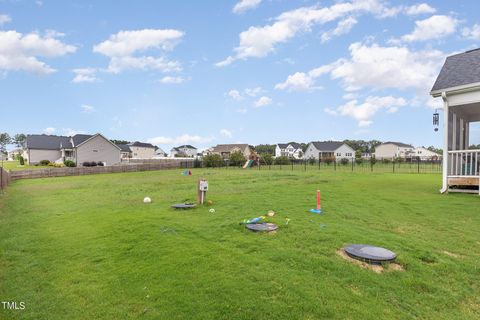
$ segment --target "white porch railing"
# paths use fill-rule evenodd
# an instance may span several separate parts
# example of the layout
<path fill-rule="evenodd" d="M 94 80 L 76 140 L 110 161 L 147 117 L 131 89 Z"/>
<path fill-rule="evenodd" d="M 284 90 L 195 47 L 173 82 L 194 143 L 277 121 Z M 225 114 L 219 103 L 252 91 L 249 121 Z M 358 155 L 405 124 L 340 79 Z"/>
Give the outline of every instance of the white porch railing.
<path fill-rule="evenodd" d="M 480 150 L 456 150 L 452 151 L 448 151 L 448 176 L 454 176 L 458 177 L 465 176 L 480 176 Z"/>

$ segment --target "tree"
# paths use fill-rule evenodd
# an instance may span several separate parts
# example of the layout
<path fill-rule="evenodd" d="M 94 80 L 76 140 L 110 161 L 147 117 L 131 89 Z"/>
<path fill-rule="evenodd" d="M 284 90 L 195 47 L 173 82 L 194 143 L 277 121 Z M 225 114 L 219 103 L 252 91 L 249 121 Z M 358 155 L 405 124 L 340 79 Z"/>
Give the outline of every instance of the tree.
<path fill-rule="evenodd" d="M 438 154 L 443 154 L 443 149 L 434 147 L 435 146 L 430 146 L 426 148 L 428 150 L 434 152 Z M 470 149 L 476 149 L 471 147 L 473 146 L 470 146 Z"/>
<path fill-rule="evenodd" d="M 21 146 L 22 150 L 25 146 L 26 139 L 26 135 L 22 133 L 20 134 L 15 134 L 14 139 L 13 137 L 13 142 L 19 149 Z"/>
<path fill-rule="evenodd" d="M 291 163 L 289 162 L 291 162 L 289 158 L 285 156 L 279 156 L 281 157 L 276 157 L 275 160 L 275 164 L 278 165 L 287 165 Z"/>
<path fill-rule="evenodd" d="M 239 166 L 245 163 L 246 159 L 242 152 L 238 151 L 234 151 L 236 152 L 232 152 L 229 157 L 229 162 L 231 166 Z"/>
<path fill-rule="evenodd" d="M 261 144 L 256 146 L 255 147 L 255 151 L 260 154 L 268 154 L 266 153 L 273 155 L 275 154 L 275 151 L 276 145 L 265 144 Z"/>
<path fill-rule="evenodd" d="M 204 166 L 207 167 L 219 167 L 223 165 L 223 161 L 222 157 L 218 154 L 208 154 L 203 157 Z"/>
<path fill-rule="evenodd" d="M 11 143 L 11 138 L 8 133 L 0 133 L 0 151 L 1 153 L 5 153 L 6 151 L 6 146 Z"/>
<path fill-rule="evenodd" d="M 273 156 L 269 153 L 264 153 L 260 154 L 260 160 L 262 164 L 269 165 L 273 164 Z"/>
<path fill-rule="evenodd" d="M 355 158 L 357 159 L 361 159 L 362 157 L 362 151 L 360 150 L 356 150 L 355 154 Z"/>
<path fill-rule="evenodd" d="M 126 140 L 121 140 L 111 139 L 110 141 L 115 144 L 129 144 L 130 142 Z"/>

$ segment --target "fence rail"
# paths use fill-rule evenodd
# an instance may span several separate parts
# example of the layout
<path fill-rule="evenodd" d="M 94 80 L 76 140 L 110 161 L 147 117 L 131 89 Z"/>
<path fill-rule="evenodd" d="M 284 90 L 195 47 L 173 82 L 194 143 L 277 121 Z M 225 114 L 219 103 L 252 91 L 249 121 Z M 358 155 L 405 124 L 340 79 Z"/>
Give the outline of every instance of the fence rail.
<path fill-rule="evenodd" d="M 73 176 L 108 173 L 132 172 L 143 171 L 149 171 L 167 169 L 190 167 L 188 163 L 194 160 L 186 161 L 187 160 L 179 161 L 171 161 L 158 161 L 154 163 L 143 163 L 109 166 L 101 167 L 103 166 L 93 167 L 76 167 L 72 168 L 68 167 L 60 168 L 31 169 L 27 170 L 11 171 L 10 174 L 11 180 L 28 179 L 54 177 Z"/>

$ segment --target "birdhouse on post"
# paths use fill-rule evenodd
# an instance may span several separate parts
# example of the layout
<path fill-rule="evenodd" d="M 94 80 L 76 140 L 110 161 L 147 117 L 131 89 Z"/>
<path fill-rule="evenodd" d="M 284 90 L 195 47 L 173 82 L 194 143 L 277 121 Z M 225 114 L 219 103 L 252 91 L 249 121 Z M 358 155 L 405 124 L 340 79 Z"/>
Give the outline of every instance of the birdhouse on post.
<path fill-rule="evenodd" d="M 198 182 L 198 203 L 203 205 L 206 200 L 206 194 L 208 190 L 208 181 L 204 179 L 200 179 Z"/>

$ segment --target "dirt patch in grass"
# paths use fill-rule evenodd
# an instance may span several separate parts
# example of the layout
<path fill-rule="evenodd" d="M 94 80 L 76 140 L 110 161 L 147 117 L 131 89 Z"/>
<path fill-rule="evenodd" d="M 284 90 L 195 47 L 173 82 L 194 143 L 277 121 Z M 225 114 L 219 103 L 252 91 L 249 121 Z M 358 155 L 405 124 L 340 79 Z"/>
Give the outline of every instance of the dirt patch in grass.
<path fill-rule="evenodd" d="M 445 254 L 451 257 L 456 258 L 458 259 L 462 257 L 461 255 L 447 251 L 441 251 Z"/>
<path fill-rule="evenodd" d="M 395 271 L 405 271 L 405 270 L 400 264 L 396 263 L 395 262 L 382 265 L 374 265 L 355 259 L 352 258 L 347 255 L 343 249 L 337 249 L 336 254 L 343 258 L 343 259 L 360 267 L 364 269 L 367 269 L 379 274 L 384 272 Z"/>

